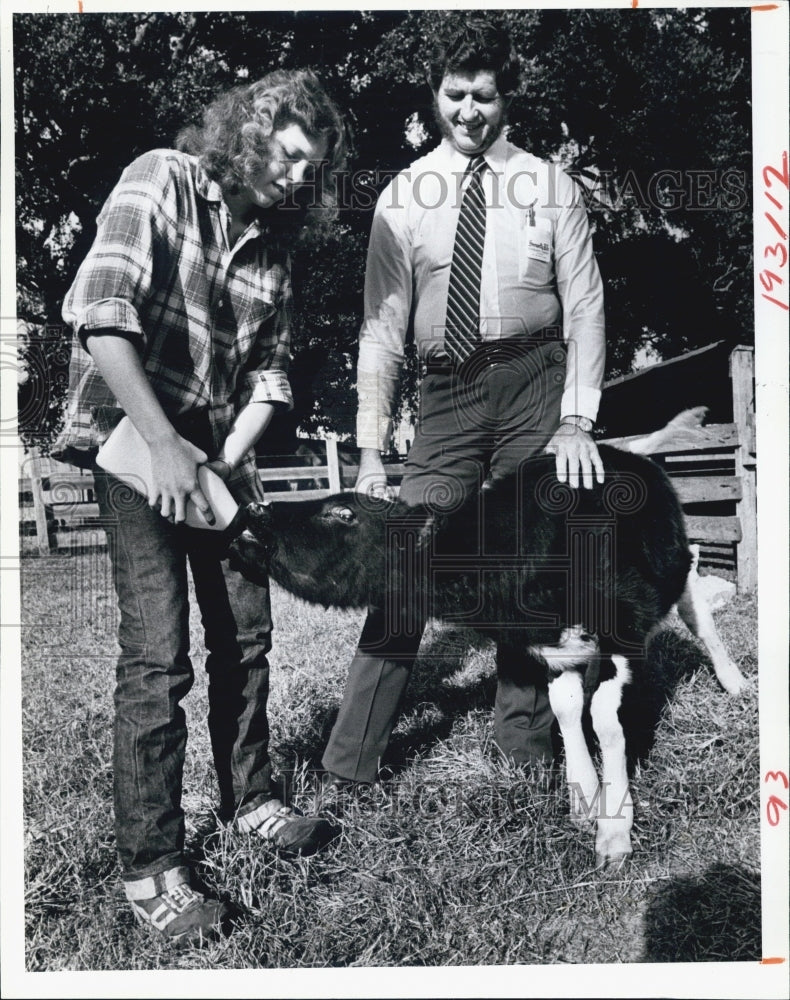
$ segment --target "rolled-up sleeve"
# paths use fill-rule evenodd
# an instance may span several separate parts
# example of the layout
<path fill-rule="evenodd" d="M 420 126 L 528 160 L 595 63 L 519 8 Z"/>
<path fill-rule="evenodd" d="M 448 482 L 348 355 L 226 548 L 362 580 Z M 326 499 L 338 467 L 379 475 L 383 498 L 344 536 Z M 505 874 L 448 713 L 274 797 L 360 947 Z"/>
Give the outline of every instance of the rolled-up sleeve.
<path fill-rule="evenodd" d="M 359 338 L 357 440 L 357 446 L 382 450 L 387 448 L 392 431 L 392 414 L 399 384 L 412 298 L 411 245 L 406 223 L 406 209 L 390 196 L 390 186 L 381 194 L 374 215 L 368 251 L 364 295 L 365 315 Z"/>
<path fill-rule="evenodd" d="M 575 414 L 595 420 L 599 406 L 605 366 L 605 330 L 603 285 L 594 252 L 588 217 L 581 193 L 575 182 L 565 172 L 558 172 L 561 209 L 558 216 L 555 255 L 557 286 L 563 310 L 563 331 L 568 349 L 565 389 L 561 404 L 561 416 Z"/>
<path fill-rule="evenodd" d="M 246 381 L 248 392 L 247 402 L 266 402 L 283 404 L 289 409 L 293 409 L 293 397 L 287 374 L 283 371 L 273 370 L 257 371 L 247 376 Z"/>
<path fill-rule="evenodd" d="M 97 234 L 92 246 L 80 267 L 64 302 L 62 317 L 83 341 L 87 333 L 112 329 L 125 333 L 142 348 L 146 336 L 139 315 L 151 292 L 154 270 L 155 242 L 161 237 L 167 242 L 165 230 L 175 226 L 175 196 L 169 164 L 163 156 L 153 152 L 144 154 L 127 167 L 105 204 L 97 220 Z"/>
<path fill-rule="evenodd" d="M 290 276 L 290 265 L 288 265 L 282 278 L 278 308 L 275 314 L 259 333 L 257 345 L 250 360 L 251 369 L 244 377 L 244 398 L 246 402 L 266 402 L 284 405 L 289 410 L 293 408 L 293 396 L 288 377 L 292 335 L 293 298 Z"/>

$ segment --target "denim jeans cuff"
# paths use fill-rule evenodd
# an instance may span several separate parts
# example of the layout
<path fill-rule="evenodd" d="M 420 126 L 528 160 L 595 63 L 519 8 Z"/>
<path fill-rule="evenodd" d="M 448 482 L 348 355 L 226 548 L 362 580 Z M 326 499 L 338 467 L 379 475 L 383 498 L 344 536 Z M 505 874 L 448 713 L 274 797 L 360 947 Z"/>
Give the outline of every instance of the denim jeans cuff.
<path fill-rule="evenodd" d="M 189 869 L 183 865 L 154 875 L 132 881 L 124 881 L 124 888 L 127 899 L 133 901 L 151 899 L 173 889 L 180 884 L 189 883 Z"/>

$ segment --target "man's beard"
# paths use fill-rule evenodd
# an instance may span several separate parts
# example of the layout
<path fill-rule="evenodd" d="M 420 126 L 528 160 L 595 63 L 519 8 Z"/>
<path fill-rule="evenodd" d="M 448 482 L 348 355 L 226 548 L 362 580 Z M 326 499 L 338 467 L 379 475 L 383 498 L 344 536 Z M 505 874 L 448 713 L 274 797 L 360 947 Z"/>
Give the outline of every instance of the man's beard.
<path fill-rule="evenodd" d="M 440 113 L 437 100 L 434 97 L 432 108 L 435 122 L 443 138 L 448 139 L 452 139 L 453 135 L 453 127 Z M 501 134 L 507 123 L 507 114 L 503 113 L 497 128 L 491 132 L 486 144 L 478 153 L 482 153 L 492 145 Z"/>

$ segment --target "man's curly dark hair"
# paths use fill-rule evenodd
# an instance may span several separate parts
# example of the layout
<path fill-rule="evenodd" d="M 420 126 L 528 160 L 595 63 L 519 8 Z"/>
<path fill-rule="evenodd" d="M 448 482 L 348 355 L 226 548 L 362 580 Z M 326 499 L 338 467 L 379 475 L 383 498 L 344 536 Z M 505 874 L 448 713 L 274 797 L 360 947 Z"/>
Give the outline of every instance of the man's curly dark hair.
<path fill-rule="evenodd" d="M 429 81 L 432 91 L 437 92 L 445 75 L 451 73 L 488 70 L 494 73 L 499 94 L 511 98 L 518 88 L 520 79 L 520 63 L 508 32 L 482 17 L 471 17 L 445 39 L 437 42 L 432 53 L 428 70 Z"/>
<path fill-rule="evenodd" d="M 202 126 L 189 126 L 179 133 L 176 142 L 177 149 L 198 156 L 208 176 L 217 182 L 226 193 L 235 193 L 268 165 L 275 152 L 272 140 L 272 133 L 294 123 L 299 125 L 309 137 L 324 137 L 327 142 L 326 159 L 314 165 L 313 175 L 291 194 L 286 204 L 259 211 L 260 219 L 286 242 L 292 242 L 306 231 L 324 228 L 336 217 L 338 197 L 336 173 L 344 168 L 346 160 L 346 132 L 339 112 L 314 72 L 308 69 L 273 71 L 254 83 L 233 88 L 216 98 L 204 111 Z"/>

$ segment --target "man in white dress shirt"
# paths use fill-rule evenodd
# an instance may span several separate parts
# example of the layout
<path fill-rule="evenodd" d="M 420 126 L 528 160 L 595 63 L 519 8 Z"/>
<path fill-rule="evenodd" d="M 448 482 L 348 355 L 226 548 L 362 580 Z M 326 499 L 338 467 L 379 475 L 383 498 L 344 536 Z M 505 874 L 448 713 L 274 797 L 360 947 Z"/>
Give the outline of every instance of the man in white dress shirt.
<path fill-rule="evenodd" d="M 362 448 L 357 490 L 374 493 L 387 490 L 381 452 L 387 448 L 406 335 L 411 323 L 423 369 L 418 426 L 400 491 L 403 501 L 448 510 L 479 490 L 485 481 L 513 474 L 526 458 L 547 450 L 555 454 L 558 480 L 587 488 L 603 480 L 603 469 L 591 432 L 599 404 L 605 359 L 603 293 L 584 204 L 574 181 L 559 168 L 511 145 L 503 134 L 508 106 L 519 83 L 519 63 L 507 33 L 476 17 L 436 50 L 430 69 L 436 118 L 443 135 L 440 145 L 396 176 L 378 199 L 370 236 L 365 289 L 365 316 L 359 339 L 357 444 Z M 323 758 L 326 785 L 374 781 L 392 731 L 424 627 L 393 620 L 394 611 L 371 607 L 349 674 L 343 702 Z M 495 710 L 495 740 L 504 754 L 522 765 L 552 757 L 552 715 L 543 674 L 521 648 L 500 643 L 497 652 L 498 682 Z M 471 177 L 468 167 L 479 176 L 486 207 L 478 212 L 480 260 L 465 260 L 469 268 L 454 278 L 460 233 L 469 223 L 459 221 Z M 465 307 L 451 304 L 458 295 L 475 309 L 465 354 L 452 344 L 452 326 Z"/>

